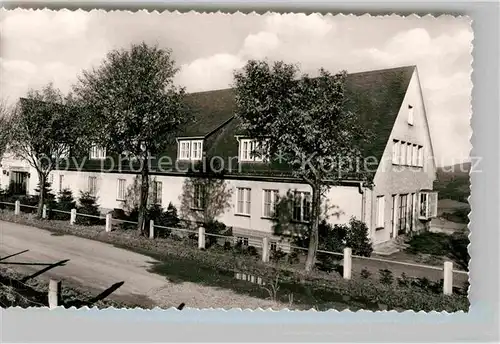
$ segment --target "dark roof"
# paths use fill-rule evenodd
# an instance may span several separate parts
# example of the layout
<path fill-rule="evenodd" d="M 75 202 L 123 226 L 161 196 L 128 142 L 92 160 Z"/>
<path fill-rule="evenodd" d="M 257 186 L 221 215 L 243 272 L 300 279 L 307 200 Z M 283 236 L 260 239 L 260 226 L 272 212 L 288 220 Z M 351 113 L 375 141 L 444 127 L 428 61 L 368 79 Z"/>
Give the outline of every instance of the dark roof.
<path fill-rule="evenodd" d="M 346 91 L 347 107 L 361 118 L 362 125 L 376 133 L 370 143 L 363 148 L 365 157 L 372 156 L 380 161 L 393 127 L 414 70 L 415 66 L 402 67 L 347 74 Z M 203 116 L 210 116 L 210 121 L 217 123 L 214 116 L 219 116 L 219 124 L 231 120 L 205 142 L 204 146 L 207 156 L 237 157 L 238 153 L 238 143 L 234 135 L 241 133 L 240 120 L 233 116 L 235 108 L 233 89 L 225 89 L 216 91 L 190 94 L 193 99 L 200 97 L 204 105 L 203 110 L 198 112 L 201 116 L 194 126 L 201 128 L 205 127 L 206 120 Z M 244 174 L 258 174 L 288 176 L 290 172 L 287 165 L 274 163 L 268 164 L 249 163 L 238 166 Z M 234 158 L 232 168 L 234 169 L 236 160 Z M 214 99 L 208 99 L 211 95 Z M 210 104 L 214 104 L 213 109 Z M 208 135 L 208 126 L 206 131 Z"/>
<path fill-rule="evenodd" d="M 187 126 L 183 132 L 183 136 L 189 137 L 192 136 L 204 136 L 208 135 L 232 118 L 235 111 L 234 94 L 232 89 L 225 89 L 221 90 L 217 90 L 187 94 L 185 99 L 188 106 L 194 117 L 194 121 Z"/>
<path fill-rule="evenodd" d="M 235 136 L 241 132 L 240 120 L 234 117 L 235 107 L 234 91 L 229 89 L 211 91 L 186 94 L 187 103 L 195 119 L 178 136 L 183 137 L 204 137 L 204 149 L 208 157 L 218 156 L 223 158 L 226 165 L 231 158 L 231 170 L 249 176 L 258 176 L 291 177 L 289 165 L 274 162 L 270 164 L 256 163 L 249 163 L 238 165 L 236 157 L 238 156 L 238 143 Z M 374 156 L 379 162 L 386 146 L 414 70 L 415 66 L 402 67 L 347 74 L 346 90 L 347 107 L 361 118 L 361 124 L 376 134 L 369 144 L 363 147 L 364 156 Z M 166 149 L 165 154 L 175 160 L 177 156 L 177 147 L 173 146 Z M 357 179 L 354 174 L 351 179 Z"/>

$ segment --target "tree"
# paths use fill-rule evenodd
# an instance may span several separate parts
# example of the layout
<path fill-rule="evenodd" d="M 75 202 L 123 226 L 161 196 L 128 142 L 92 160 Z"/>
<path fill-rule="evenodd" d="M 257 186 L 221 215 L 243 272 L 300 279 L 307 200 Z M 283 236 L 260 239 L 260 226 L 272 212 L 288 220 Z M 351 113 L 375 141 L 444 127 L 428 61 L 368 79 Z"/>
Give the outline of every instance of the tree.
<path fill-rule="evenodd" d="M 224 214 L 227 209 L 231 206 L 230 202 L 233 194 L 233 190 L 224 178 L 224 173 L 211 171 L 202 172 L 200 168 L 197 172 L 188 171 L 188 176 L 185 180 L 183 186 L 183 191 L 180 197 L 180 210 L 183 218 L 189 220 L 198 224 L 202 223 L 207 228 L 214 228 L 213 224 L 220 215 Z"/>
<path fill-rule="evenodd" d="M 68 155 L 73 147 L 82 147 L 85 143 L 86 131 L 85 120 L 70 103 L 70 99 L 63 96 L 61 92 L 50 83 L 40 90 L 30 90 L 25 98 L 21 98 L 16 107 L 10 122 L 8 139 L 9 143 L 9 149 L 16 157 L 26 161 L 37 171 L 40 191 L 37 213 L 38 218 L 42 216 L 43 205 L 46 200 L 46 192 L 47 178 L 50 172 L 55 168 L 62 157 Z"/>
<path fill-rule="evenodd" d="M 11 116 L 12 110 L 4 99 L 0 99 L 0 163 L 4 154 L 8 144 L 8 139 L 9 127 Z"/>
<path fill-rule="evenodd" d="M 97 143 L 118 154 L 125 152 L 140 164 L 141 188 L 139 206 L 138 231 L 143 232 L 149 189 L 150 162 L 152 157 L 164 152 L 165 147 L 174 141 L 177 131 L 188 119 L 184 106 L 183 98 L 185 91 L 173 84 L 173 79 L 178 70 L 171 55 L 172 51 L 142 44 L 133 44 L 129 50 L 114 50 L 108 53 L 99 68 L 84 71 L 74 88 L 76 98 L 92 115 L 97 125 L 99 139 Z"/>
<path fill-rule="evenodd" d="M 321 209 L 321 198 L 328 190 L 332 186 L 351 175 L 360 174 L 356 179 L 364 178 L 362 171 L 357 171 L 353 163 L 362 160 L 361 148 L 367 137 L 361 127 L 356 115 L 346 109 L 345 89 L 346 71 L 333 75 L 321 68 L 318 77 L 312 78 L 306 74 L 299 77 L 299 70 L 297 66 L 280 62 L 257 61 L 251 60 L 240 70 L 235 72 L 236 116 L 242 120 L 243 131 L 250 137 L 261 142 L 266 151 L 254 152 L 257 156 L 263 152 L 269 155 L 271 161 L 276 158 L 289 164 L 292 170 L 293 176 L 308 184 L 312 190 L 312 197 L 306 201 L 310 202 L 309 244 L 305 270 L 311 271 L 315 263 L 316 252 L 318 248 L 318 228 Z"/>

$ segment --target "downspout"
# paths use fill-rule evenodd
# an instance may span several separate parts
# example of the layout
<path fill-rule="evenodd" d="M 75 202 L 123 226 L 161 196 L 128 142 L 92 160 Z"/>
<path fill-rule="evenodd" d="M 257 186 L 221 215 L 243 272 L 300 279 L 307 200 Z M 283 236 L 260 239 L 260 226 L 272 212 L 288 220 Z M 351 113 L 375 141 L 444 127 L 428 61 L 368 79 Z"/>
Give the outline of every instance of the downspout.
<path fill-rule="evenodd" d="M 364 189 L 363 182 L 359 182 L 359 192 L 360 192 L 362 196 L 361 205 L 361 221 L 364 222 L 365 222 L 366 214 L 365 215 L 366 207 L 365 203 L 366 201 L 366 194 Z"/>

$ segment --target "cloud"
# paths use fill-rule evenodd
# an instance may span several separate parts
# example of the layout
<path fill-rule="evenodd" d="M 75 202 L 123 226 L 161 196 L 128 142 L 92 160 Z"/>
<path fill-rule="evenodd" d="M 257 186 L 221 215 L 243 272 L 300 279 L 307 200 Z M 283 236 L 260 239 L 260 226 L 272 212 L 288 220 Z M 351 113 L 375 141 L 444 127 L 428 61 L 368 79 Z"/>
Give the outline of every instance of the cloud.
<path fill-rule="evenodd" d="M 240 68 L 244 65 L 244 61 L 233 55 L 227 54 L 217 54 L 206 58 L 201 58 L 187 64 L 181 66 L 181 69 L 179 73 L 176 77 L 176 83 L 184 86 L 191 92 L 201 91 L 206 90 L 228 88 L 232 82 L 233 70 Z"/>
<path fill-rule="evenodd" d="M 20 10 L 18 11 L 10 12 L 1 23 L 2 37 L 6 39 L 14 38 L 22 41 L 37 42 L 39 46 L 45 43 L 53 43 L 62 40 L 66 40 L 70 38 L 79 38 L 85 33 L 89 19 L 89 15 L 83 11 L 71 11 L 67 10 L 55 11 L 36 11 Z"/>

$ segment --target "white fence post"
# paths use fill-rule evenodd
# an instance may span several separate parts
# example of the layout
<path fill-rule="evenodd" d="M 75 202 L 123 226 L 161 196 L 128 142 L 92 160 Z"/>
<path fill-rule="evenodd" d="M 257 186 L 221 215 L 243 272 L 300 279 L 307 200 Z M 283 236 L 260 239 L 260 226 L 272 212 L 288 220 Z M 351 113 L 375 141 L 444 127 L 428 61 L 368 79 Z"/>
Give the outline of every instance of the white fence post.
<path fill-rule="evenodd" d="M 76 217 L 77 213 L 76 214 L 76 209 L 71 209 L 70 220 L 70 224 L 73 225 L 74 225 L 76 221 Z"/>
<path fill-rule="evenodd" d="M 453 264 L 451 261 L 447 261 L 445 262 L 444 263 L 444 270 L 443 293 L 446 295 L 451 295 L 453 292 Z"/>
<path fill-rule="evenodd" d="M 352 267 L 352 249 L 350 248 L 344 248 L 343 265 L 343 278 L 346 279 L 351 279 Z"/>
<path fill-rule="evenodd" d="M 49 308 L 55 308 L 55 307 L 59 306 L 60 299 L 61 295 L 61 281 L 51 280 L 49 281 L 49 285 L 48 298 Z"/>
<path fill-rule="evenodd" d="M 15 210 L 15 215 L 19 215 L 20 213 L 20 202 L 21 201 L 17 200 L 15 202 L 15 207 L 14 212 Z"/>
<path fill-rule="evenodd" d="M 201 249 L 205 249 L 206 245 L 205 244 L 206 239 L 205 236 L 205 228 L 202 226 L 201 225 L 198 229 L 198 248 Z"/>
<path fill-rule="evenodd" d="M 106 222 L 105 231 L 107 232 L 111 232 L 112 226 L 112 215 L 113 214 L 109 213 L 107 214 L 106 215 Z"/>
<path fill-rule="evenodd" d="M 154 220 L 150 220 L 149 233 L 149 237 L 150 239 L 154 239 Z"/>
<path fill-rule="evenodd" d="M 43 205 L 42 214 L 42 218 L 45 219 L 47 218 L 47 208 L 46 204 Z"/>
<path fill-rule="evenodd" d="M 269 262 L 269 239 L 266 237 L 265 236 L 262 240 L 262 261 L 265 262 Z"/>

